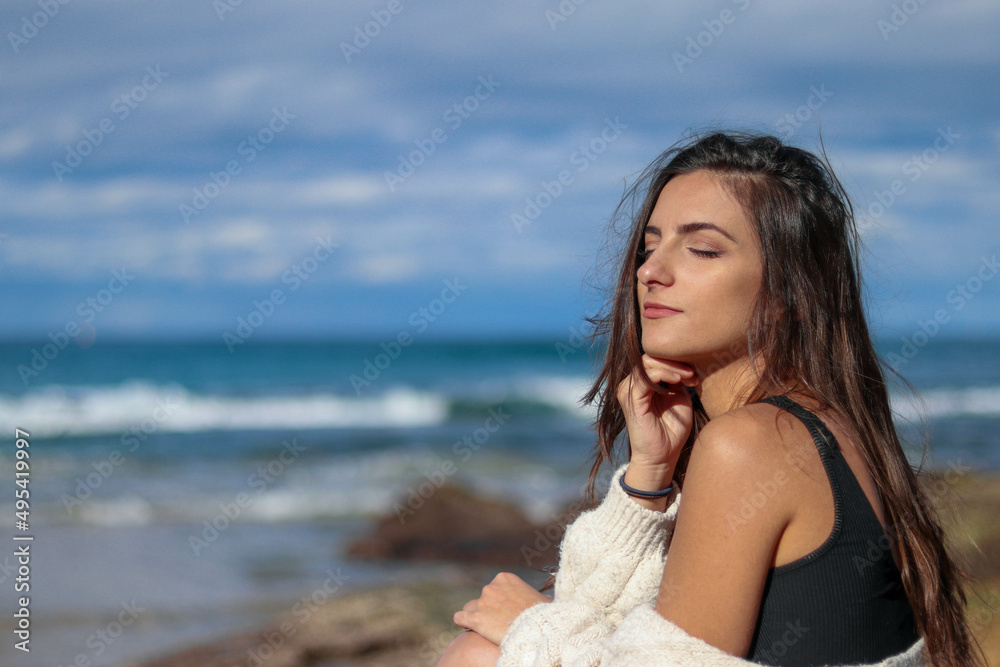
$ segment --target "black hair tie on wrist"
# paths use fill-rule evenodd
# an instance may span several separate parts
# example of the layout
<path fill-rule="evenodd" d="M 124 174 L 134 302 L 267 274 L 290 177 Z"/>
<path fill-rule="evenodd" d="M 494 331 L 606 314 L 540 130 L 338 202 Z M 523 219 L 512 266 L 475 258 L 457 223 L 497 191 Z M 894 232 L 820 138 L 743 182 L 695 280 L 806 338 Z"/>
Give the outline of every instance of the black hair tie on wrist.
<path fill-rule="evenodd" d="M 664 490 L 650 492 L 636 489 L 628 485 L 624 481 L 624 473 L 619 479 L 621 488 L 629 495 L 646 499 L 658 499 L 666 497 L 671 491 L 673 487 L 673 484 L 668 485 Z"/>

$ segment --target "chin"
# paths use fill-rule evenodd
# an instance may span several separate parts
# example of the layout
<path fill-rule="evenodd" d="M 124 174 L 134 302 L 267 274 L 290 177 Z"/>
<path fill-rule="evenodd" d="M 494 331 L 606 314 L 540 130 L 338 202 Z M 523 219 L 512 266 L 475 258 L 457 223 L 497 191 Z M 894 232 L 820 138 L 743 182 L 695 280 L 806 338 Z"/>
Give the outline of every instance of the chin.
<path fill-rule="evenodd" d="M 689 359 L 694 358 L 690 350 L 682 350 L 669 343 L 653 341 L 649 342 L 643 338 L 642 345 L 644 353 L 654 356 L 687 363 Z"/>

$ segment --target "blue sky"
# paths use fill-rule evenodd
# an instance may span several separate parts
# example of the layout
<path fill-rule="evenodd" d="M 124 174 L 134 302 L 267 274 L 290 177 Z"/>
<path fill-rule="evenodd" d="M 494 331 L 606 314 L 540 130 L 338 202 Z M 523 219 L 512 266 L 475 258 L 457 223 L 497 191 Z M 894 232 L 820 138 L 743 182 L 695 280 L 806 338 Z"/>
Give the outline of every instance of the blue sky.
<path fill-rule="evenodd" d="M 676 3 L 586 0 L 462 4 L 419 0 L 338 3 L 183 0 L 167 3 L 5 1 L 0 9 L 0 264 L 3 312 L 0 338 L 35 340 L 76 325 L 99 338 L 220 338 L 257 310 L 255 333 L 265 337 L 393 337 L 424 317 L 427 337 L 566 334 L 596 307 L 607 222 L 626 181 L 687 131 L 711 125 L 772 131 L 814 149 L 821 131 L 830 158 L 865 218 L 872 324 L 880 334 L 911 332 L 943 311 L 942 336 L 993 333 L 1000 324 L 1000 279 L 994 279 L 998 239 L 1000 4 L 985 1 L 785 3 L 739 0 Z"/>

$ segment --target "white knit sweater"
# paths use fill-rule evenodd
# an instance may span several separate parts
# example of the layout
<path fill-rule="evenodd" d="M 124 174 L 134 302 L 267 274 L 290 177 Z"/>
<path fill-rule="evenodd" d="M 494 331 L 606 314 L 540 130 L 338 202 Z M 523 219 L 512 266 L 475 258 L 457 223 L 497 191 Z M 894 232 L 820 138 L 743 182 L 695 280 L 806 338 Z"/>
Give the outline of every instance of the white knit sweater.
<path fill-rule="evenodd" d="M 716 667 L 739 667 L 756 664 L 729 654 L 688 633 L 656 612 L 654 608 L 680 500 L 679 492 L 664 513 L 648 509 L 633 501 L 617 484 L 628 464 L 617 469 L 607 494 L 599 506 L 582 514 L 568 528 L 561 544 L 553 601 L 530 606 L 513 621 L 500 645 L 501 656 L 496 667 L 587 667 L 600 665 L 610 667 L 673 665 Z M 928 667 L 922 637 L 906 651 L 876 664 L 883 667 Z"/>

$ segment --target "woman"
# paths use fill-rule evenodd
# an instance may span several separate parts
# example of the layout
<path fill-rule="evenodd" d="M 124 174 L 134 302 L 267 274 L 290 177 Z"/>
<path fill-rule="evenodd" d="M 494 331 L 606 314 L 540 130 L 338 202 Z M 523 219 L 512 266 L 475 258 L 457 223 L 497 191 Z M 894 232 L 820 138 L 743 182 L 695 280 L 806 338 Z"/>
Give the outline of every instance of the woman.
<path fill-rule="evenodd" d="M 771 136 L 714 132 L 663 152 L 630 190 L 625 201 L 643 200 L 635 214 L 610 311 L 597 321 L 593 336 L 608 336 L 607 358 L 586 402 L 599 397 L 598 440 L 588 493 L 622 429 L 628 429 L 629 462 L 618 469 L 603 503 L 571 524 L 563 541 L 553 600 L 511 574 L 502 573 L 454 618 L 469 630 L 452 643 L 439 665 L 614 664 L 949 665 L 983 664 L 964 617 L 965 594 L 928 500 L 905 457 L 893 425 L 885 379 L 862 310 L 857 232 L 847 195 L 826 163 Z"/>

